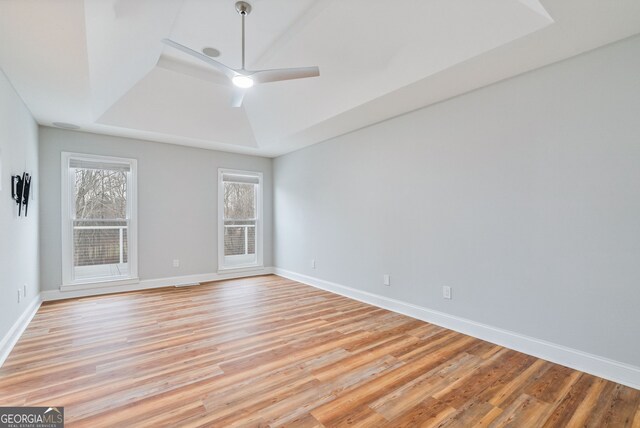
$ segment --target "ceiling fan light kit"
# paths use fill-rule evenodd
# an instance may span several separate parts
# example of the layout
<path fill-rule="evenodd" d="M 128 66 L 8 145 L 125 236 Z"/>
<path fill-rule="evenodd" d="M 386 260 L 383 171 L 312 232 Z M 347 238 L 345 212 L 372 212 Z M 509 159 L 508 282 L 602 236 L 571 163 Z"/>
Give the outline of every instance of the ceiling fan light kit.
<path fill-rule="evenodd" d="M 211 58 L 211 57 L 187 47 L 169 39 L 163 39 L 163 43 L 201 60 L 212 66 L 225 75 L 237 89 L 234 94 L 232 101 L 232 107 L 241 107 L 246 90 L 257 84 L 320 76 L 319 67 L 315 66 L 309 67 L 262 70 L 253 71 L 245 69 L 245 17 L 250 14 L 252 7 L 248 2 L 242 1 L 238 1 L 235 5 L 235 9 L 241 18 L 242 26 L 242 65 L 240 69 L 233 69 Z"/>
<path fill-rule="evenodd" d="M 250 76 L 238 75 L 239 76 L 235 76 L 232 80 L 232 83 L 236 86 L 240 88 L 249 88 L 253 86 L 254 85 L 254 81 L 253 80 Z"/>

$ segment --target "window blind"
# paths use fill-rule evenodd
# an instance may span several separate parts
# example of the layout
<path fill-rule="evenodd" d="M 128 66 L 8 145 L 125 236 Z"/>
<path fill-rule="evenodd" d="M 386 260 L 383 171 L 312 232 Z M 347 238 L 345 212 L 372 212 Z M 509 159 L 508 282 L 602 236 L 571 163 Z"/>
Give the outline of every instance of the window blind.
<path fill-rule="evenodd" d="M 69 160 L 69 167 L 72 168 L 90 169 L 103 170 L 117 171 L 124 172 L 130 172 L 131 169 L 130 164 L 126 163 L 111 162 L 105 161 L 97 161 L 82 159 L 73 159 L 73 158 Z"/>
<path fill-rule="evenodd" d="M 233 174 L 223 174 L 223 182 L 245 183 L 246 184 L 259 184 L 259 178 L 256 176 L 243 175 Z"/>

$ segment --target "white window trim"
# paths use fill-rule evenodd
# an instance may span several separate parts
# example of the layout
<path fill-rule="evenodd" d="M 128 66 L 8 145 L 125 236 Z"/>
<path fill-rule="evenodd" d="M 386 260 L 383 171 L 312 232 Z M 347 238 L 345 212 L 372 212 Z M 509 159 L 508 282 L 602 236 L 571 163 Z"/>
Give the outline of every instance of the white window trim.
<path fill-rule="evenodd" d="M 249 271 L 264 267 L 263 258 L 263 172 L 240 170 L 223 168 L 219 168 L 218 173 L 218 272 L 243 271 Z M 259 183 L 257 193 L 256 238 L 256 263 L 242 265 L 230 267 L 224 267 L 224 192 L 223 175 L 225 174 L 247 175 L 258 178 Z"/>
<path fill-rule="evenodd" d="M 82 153 L 62 152 L 61 157 L 61 201 L 62 223 L 62 279 L 63 283 L 61 289 L 66 290 L 84 288 L 89 284 L 103 287 L 117 285 L 126 285 L 139 282 L 138 273 L 138 240 L 137 207 L 137 159 L 94 155 Z M 72 183 L 72 176 L 69 172 L 69 164 L 71 159 L 76 159 L 92 161 L 101 161 L 128 164 L 131 172 L 127 181 L 127 214 L 129 221 L 129 225 L 127 233 L 128 245 L 128 261 L 130 274 L 126 277 L 118 277 L 113 279 L 103 278 L 79 280 L 73 280 L 73 251 L 72 228 L 73 198 L 71 193 Z"/>

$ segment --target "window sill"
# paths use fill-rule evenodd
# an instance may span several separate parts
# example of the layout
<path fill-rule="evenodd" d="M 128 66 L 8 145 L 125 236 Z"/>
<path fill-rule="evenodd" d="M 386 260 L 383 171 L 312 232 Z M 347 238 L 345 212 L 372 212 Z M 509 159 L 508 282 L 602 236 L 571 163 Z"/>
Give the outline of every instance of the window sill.
<path fill-rule="evenodd" d="M 135 284 L 141 283 L 140 282 L 139 278 L 128 278 L 117 280 L 112 280 L 96 281 L 84 282 L 67 284 L 60 286 L 60 291 L 70 291 L 102 288 L 116 286 L 121 286 Z"/>

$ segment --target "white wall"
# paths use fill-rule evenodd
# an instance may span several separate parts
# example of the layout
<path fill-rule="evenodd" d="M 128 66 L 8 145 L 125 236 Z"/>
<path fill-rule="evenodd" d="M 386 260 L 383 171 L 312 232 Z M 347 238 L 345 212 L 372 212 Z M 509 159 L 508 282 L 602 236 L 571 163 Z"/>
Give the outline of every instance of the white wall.
<path fill-rule="evenodd" d="M 274 160 L 274 258 L 277 267 L 393 298 L 623 362 L 640 367 L 640 37 L 635 37 L 397 118 L 333 139 Z M 442 285 L 453 287 L 453 300 L 442 299 Z M 382 286 L 382 274 L 391 273 L 392 287 Z M 317 269 L 309 267 L 312 257 L 317 260 Z"/>
<path fill-rule="evenodd" d="M 133 158 L 138 159 L 138 243 L 139 277 L 143 280 L 217 272 L 217 172 L 219 167 L 263 172 L 264 176 L 264 265 L 272 265 L 272 159 L 220 152 L 153 142 L 41 127 L 40 133 L 41 217 L 41 273 L 43 290 L 55 290 L 61 286 L 61 210 L 60 206 L 61 180 L 61 152 L 65 151 Z M 174 268 L 171 264 L 174 259 L 180 259 L 180 268 Z"/>
<path fill-rule="evenodd" d="M 7 334 L 13 325 L 37 296 L 39 291 L 38 218 L 39 177 L 38 170 L 38 128 L 30 113 L 21 100 L 2 71 L 0 70 L 0 240 L 0 340 Z M 26 171 L 32 175 L 32 188 L 33 196 L 29 203 L 28 217 L 17 217 L 17 205 L 11 198 L 11 175 L 21 174 Z M 18 288 L 28 285 L 26 297 L 18 304 Z"/>

